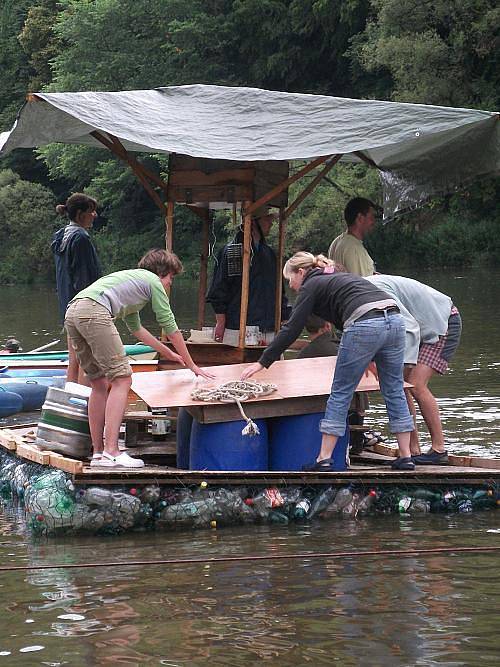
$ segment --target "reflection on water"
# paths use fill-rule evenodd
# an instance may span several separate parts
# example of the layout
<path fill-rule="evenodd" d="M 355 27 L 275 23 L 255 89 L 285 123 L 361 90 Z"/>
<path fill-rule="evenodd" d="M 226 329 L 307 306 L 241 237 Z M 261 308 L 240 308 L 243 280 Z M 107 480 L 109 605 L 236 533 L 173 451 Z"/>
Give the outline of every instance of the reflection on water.
<path fill-rule="evenodd" d="M 354 665 L 447 665 L 498 664 L 497 608 L 500 589 L 495 554 L 451 555 L 396 559 L 387 557 L 245 562 L 204 564 L 36 571 L 0 575 L 4 613 L 0 651 L 10 652 L 9 664 L 27 664 L 20 651 L 27 647 L 39 647 L 36 664 L 206 665 L 250 665 L 265 660 L 277 665 L 329 664 Z M 287 527 L 250 527 L 192 533 L 153 534 L 30 543 L 18 532 L 23 521 L 13 512 L 3 517 L 0 554 L 16 553 L 18 562 L 41 563 L 65 563 L 174 557 L 258 554 L 280 555 L 293 553 L 490 545 L 492 534 L 499 530 L 498 512 L 447 516 L 429 514 L 420 519 L 388 516 Z"/>

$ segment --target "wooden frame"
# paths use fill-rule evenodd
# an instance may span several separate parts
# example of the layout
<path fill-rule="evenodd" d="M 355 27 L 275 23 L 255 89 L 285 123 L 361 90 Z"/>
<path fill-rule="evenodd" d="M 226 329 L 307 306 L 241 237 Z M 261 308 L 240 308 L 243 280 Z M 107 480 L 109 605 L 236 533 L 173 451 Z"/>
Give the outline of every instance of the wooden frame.
<path fill-rule="evenodd" d="M 128 164 L 151 198 L 165 216 L 165 244 L 167 249 L 173 250 L 174 207 L 176 202 L 183 203 L 202 219 L 200 262 L 200 281 L 198 295 L 198 327 L 202 328 L 205 321 L 205 298 L 208 280 L 208 270 L 210 202 L 219 199 L 233 205 L 233 214 L 237 201 L 242 201 L 243 229 L 244 233 L 243 254 L 242 289 L 238 346 L 241 350 L 245 350 L 245 334 L 248 309 L 251 244 L 251 227 L 252 215 L 258 208 L 267 204 L 293 184 L 319 166 L 324 165 L 322 169 L 287 208 L 281 206 L 279 210 L 279 227 L 276 278 L 275 331 L 279 330 L 281 322 L 282 284 L 282 271 L 287 219 L 322 180 L 341 158 L 342 154 L 322 156 L 312 160 L 293 175 L 289 176 L 256 200 L 252 202 L 252 185 L 256 170 L 246 167 L 207 173 L 196 169 L 178 172 L 169 169 L 168 183 L 149 170 L 130 154 L 116 136 L 96 130 L 90 134 L 119 158 Z M 199 201 L 207 202 L 208 207 L 204 209 L 194 204 Z M 155 187 L 161 190 L 166 201 L 162 200 Z M 360 154 L 360 158 L 367 161 L 364 155 Z"/>

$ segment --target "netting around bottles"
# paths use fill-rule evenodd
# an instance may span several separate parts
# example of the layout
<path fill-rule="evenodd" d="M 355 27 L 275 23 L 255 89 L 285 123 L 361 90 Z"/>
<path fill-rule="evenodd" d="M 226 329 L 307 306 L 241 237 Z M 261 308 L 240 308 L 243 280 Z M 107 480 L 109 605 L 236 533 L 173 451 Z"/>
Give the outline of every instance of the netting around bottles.
<path fill-rule="evenodd" d="M 0 497 L 5 501 L 24 503 L 28 524 L 35 534 L 86 532 L 97 534 L 115 534 L 130 530 L 192 528 L 202 528 L 251 523 L 274 523 L 285 524 L 311 520 L 346 519 L 355 520 L 366 515 L 399 513 L 409 515 L 441 512 L 445 513 L 490 510 L 500 507 L 500 487 L 497 483 L 469 486 L 448 485 L 423 487 L 419 485 L 341 486 L 300 486 L 294 485 L 275 487 L 250 486 L 220 487 L 203 483 L 197 486 L 176 487 L 151 485 L 140 486 L 75 487 L 69 475 L 62 471 L 22 460 L 6 452 L 0 451 Z"/>

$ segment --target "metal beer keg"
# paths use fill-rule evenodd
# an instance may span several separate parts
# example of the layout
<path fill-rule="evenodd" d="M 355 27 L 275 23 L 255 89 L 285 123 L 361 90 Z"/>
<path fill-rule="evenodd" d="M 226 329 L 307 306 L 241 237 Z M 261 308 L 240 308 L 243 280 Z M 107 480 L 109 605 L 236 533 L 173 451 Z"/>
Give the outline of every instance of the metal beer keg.
<path fill-rule="evenodd" d="M 91 452 L 91 439 L 88 418 L 87 405 L 88 399 L 78 394 L 54 387 L 50 387 L 41 410 L 41 417 L 38 425 L 36 442 L 42 449 L 49 450 L 74 458 L 81 459 L 89 457 Z"/>

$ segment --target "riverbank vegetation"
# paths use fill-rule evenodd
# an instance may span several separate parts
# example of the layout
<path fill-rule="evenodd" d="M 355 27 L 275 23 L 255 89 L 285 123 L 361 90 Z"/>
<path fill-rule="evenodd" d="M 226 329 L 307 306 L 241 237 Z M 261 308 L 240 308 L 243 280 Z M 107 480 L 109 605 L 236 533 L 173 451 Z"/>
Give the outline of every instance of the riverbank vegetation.
<path fill-rule="evenodd" d="M 119 90 L 194 83 L 254 86 L 278 90 L 467 107 L 495 110 L 499 108 L 500 74 L 498 62 L 500 11 L 495 0 L 435 0 L 432 4 L 409 0 L 173 0 L 4 0 L 0 12 L 0 131 L 9 130 L 27 91 Z M 0 242 L 4 250 L 0 282 L 11 283 L 51 279 L 53 271 L 50 244 L 51 234 L 61 223 L 53 208 L 73 191 L 84 190 L 97 198 L 101 206 L 94 237 L 106 270 L 132 266 L 147 248 L 163 244 L 165 222 L 130 170 L 103 150 L 80 146 L 52 145 L 36 151 L 18 150 L 0 162 Z M 389 271 L 406 267 L 449 266 L 499 261 L 500 251 L 499 179 L 489 179 L 442 198 L 376 230 L 367 243 L 379 269 Z M 347 199 L 357 194 L 382 201 L 376 172 L 364 166 L 338 166 L 294 214 L 289 226 L 287 252 L 302 248 L 325 252 L 331 239 L 343 229 L 342 211 Z M 183 207 L 176 207 L 175 249 L 185 261 L 189 272 L 194 272 L 199 252 L 196 220 Z M 213 223 L 214 240 L 222 244 L 231 232 L 229 218 L 219 213 Z M 168 165 L 164 156 L 142 156 L 148 166 L 165 177 Z"/>

